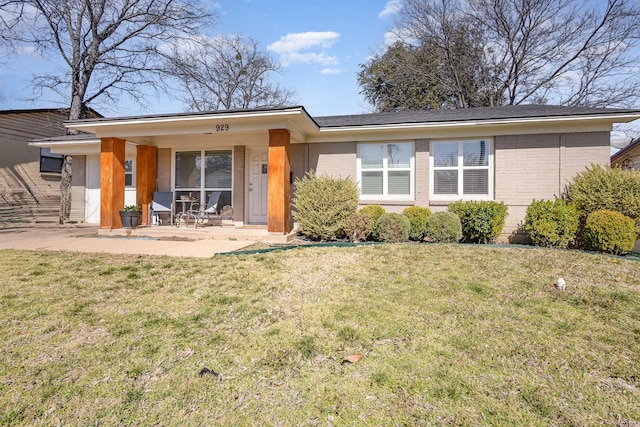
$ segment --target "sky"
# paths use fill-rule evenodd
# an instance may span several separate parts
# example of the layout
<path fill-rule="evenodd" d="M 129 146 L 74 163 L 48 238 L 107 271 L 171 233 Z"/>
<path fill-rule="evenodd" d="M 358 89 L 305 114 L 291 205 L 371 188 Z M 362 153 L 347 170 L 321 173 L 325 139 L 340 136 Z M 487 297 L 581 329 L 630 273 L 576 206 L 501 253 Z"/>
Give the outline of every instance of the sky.
<path fill-rule="evenodd" d="M 281 64 L 281 75 L 275 75 L 273 80 L 295 92 L 295 105 L 303 105 L 312 116 L 355 114 L 371 112 L 371 107 L 360 94 L 357 77 L 360 66 L 383 48 L 393 26 L 401 1 L 397 0 L 217 0 L 211 4 L 220 20 L 210 35 L 241 34 L 258 42 L 260 49 Z M 34 102 L 26 99 L 33 94 L 29 87 L 30 77 L 38 71 L 56 66 L 45 59 L 26 54 L 14 59 L 0 70 L 0 109 L 67 107 L 66 103 L 50 95 L 40 96 Z M 109 117 L 126 115 L 183 112 L 185 107 L 168 98 L 155 98 L 143 111 L 137 104 L 123 101 L 114 106 L 93 105 L 96 110 Z"/>

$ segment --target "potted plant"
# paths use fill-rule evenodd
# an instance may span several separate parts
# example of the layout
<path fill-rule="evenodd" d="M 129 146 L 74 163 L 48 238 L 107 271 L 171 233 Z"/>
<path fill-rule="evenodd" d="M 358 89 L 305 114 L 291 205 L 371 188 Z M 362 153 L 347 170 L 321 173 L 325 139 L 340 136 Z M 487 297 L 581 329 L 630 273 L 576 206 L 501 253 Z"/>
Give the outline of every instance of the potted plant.
<path fill-rule="evenodd" d="M 122 224 L 123 228 L 135 228 L 139 225 L 141 221 L 142 211 L 140 205 L 127 205 L 119 211 Z"/>

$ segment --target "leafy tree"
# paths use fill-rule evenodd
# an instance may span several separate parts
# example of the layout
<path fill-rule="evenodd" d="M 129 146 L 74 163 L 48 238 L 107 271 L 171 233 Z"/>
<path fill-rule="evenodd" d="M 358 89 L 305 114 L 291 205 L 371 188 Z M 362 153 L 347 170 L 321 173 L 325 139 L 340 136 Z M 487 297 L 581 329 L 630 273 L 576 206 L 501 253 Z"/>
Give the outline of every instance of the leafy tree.
<path fill-rule="evenodd" d="M 214 21 L 214 16 L 200 0 L 16 0 L 5 6 L 18 10 L 24 10 L 24 14 L 4 15 L 6 28 L 11 28 L 13 35 L 19 35 L 19 41 L 35 48 L 38 53 L 62 61 L 64 67 L 49 73 L 37 74 L 32 83 L 37 95 L 49 89 L 68 101 L 70 107 L 69 120 L 80 119 L 87 105 L 100 99 L 116 103 L 122 94 L 142 103 L 145 92 L 140 87 L 162 89 L 165 55 L 162 50 L 165 45 L 179 40 L 192 38 Z M 61 199 L 60 222 L 68 218 L 71 198 L 71 158 L 66 156 L 61 179 Z"/>
<path fill-rule="evenodd" d="M 251 39 L 246 40 L 240 35 L 232 35 L 228 37 L 218 37 L 211 39 L 202 38 L 198 40 L 174 45 L 172 53 L 168 58 L 170 75 L 177 77 L 184 91 L 181 98 L 190 109 L 200 111 L 226 109 L 242 109 L 264 107 L 278 107 L 288 105 L 294 96 L 292 92 L 270 82 L 269 76 L 280 71 L 279 65 L 265 53 L 259 51 L 257 42 Z"/>
<path fill-rule="evenodd" d="M 423 50 L 410 45 L 398 42 L 391 46 L 382 54 L 377 54 L 367 65 L 361 65 L 361 70 L 358 75 L 358 81 L 362 88 L 361 92 L 377 111 L 417 110 L 426 109 L 440 109 L 443 105 L 443 88 L 439 86 L 431 71 L 435 66 L 435 58 L 424 54 Z"/>
<path fill-rule="evenodd" d="M 403 8 L 397 23 L 396 35 L 402 46 L 411 46 L 410 52 L 419 52 L 422 84 L 433 88 L 432 97 L 439 100 L 442 108 L 525 104 L 553 102 L 560 105 L 590 106 L 632 105 L 638 98 L 640 80 L 634 70 L 638 59 L 633 53 L 640 34 L 640 4 L 633 0 L 609 0 L 605 3 L 573 0 L 403 0 Z M 402 85 L 403 74 L 375 72 L 384 69 L 394 56 L 386 53 L 398 48 L 394 46 L 362 66 L 358 77 L 362 92 L 378 112 L 415 107 L 376 89 L 376 79 L 386 81 L 388 85 Z M 423 103 L 424 108 L 437 107 L 439 102 Z"/>

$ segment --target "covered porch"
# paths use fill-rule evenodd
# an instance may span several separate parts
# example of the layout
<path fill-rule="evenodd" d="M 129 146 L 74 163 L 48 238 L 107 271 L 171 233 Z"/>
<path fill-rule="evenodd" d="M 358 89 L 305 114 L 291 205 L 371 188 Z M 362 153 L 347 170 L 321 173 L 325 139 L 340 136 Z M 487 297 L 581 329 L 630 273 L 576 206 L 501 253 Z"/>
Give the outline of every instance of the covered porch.
<path fill-rule="evenodd" d="M 229 204 L 233 209 L 233 227 L 207 227 L 211 233 L 224 235 L 229 229 L 242 230 L 263 230 L 267 233 L 286 237 L 292 231 L 291 208 L 291 143 L 305 142 L 307 134 L 317 131 L 317 125 L 302 107 L 289 108 L 249 111 L 196 113 L 82 120 L 66 123 L 66 127 L 96 136 L 84 147 L 85 155 L 94 157 L 93 166 L 87 161 L 87 177 L 91 174 L 90 167 L 99 171 L 92 174 L 99 183 L 99 192 L 94 192 L 97 215 L 101 232 L 111 232 L 122 229 L 119 210 L 132 202 L 132 194 L 136 203 L 142 207 L 142 229 L 149 230 L 153 228 L 149 222 L 149 207 L 155 191 L 172 192 L 175 213 L 185 208 L 180 202 L 181 196 L 191 195 L 205 205 L 210 192 L 222 192 L 218 209 Z M 83 152 L 80 147 L 64 141 L 49 145 L 54 152 L 77 155 Z M 89 201 L 84 201 L 86 210 Z"/>

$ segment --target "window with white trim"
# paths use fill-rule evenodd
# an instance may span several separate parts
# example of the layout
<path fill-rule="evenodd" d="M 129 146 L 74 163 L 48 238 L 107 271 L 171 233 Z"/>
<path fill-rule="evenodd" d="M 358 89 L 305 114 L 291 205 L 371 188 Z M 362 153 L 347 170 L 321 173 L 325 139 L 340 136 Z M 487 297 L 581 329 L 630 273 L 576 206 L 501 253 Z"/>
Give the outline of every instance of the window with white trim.
<path fill-rule="evenodd" d="M 488 199 L 493 199 L 493 157 L 490 140 L 485 139 L 481 140 L 439 141 L 432 141 L 430 151 L 430 196 L 431 200 Z"/>
<path fill-rule="evenodd" d="M 390 142 L 386 143 L 361 143 L 358 147 L 358 180 L 360 188 L 361 197 L 368 199 L 407 199 L 413 197 L 414 156 L 413 143 L 409 142 Z"/>

